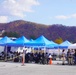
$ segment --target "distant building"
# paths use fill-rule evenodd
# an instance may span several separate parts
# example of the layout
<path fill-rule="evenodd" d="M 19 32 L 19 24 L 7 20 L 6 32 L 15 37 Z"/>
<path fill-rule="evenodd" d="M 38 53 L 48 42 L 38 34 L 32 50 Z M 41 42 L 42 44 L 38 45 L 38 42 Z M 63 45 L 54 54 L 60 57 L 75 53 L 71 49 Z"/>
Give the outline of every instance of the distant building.
<path fill-rule="evenodd" d="M 2 34 L 6 31 L 4 30 L 0 30 L 0 36 L 2 36 Z"/>
<path fill-rule="evenodd" d="M 14 41 L 18 38 L 15 37 L 10 37 L 6 36 L 9 38 Z M 0 39 L 4 38 L 2 37 L 1 35 Z"/>
<path fill-rule="evenodd" d="M 9 37 L 10 39 L 14 40 L 18 39 L 15 37 Z"/>

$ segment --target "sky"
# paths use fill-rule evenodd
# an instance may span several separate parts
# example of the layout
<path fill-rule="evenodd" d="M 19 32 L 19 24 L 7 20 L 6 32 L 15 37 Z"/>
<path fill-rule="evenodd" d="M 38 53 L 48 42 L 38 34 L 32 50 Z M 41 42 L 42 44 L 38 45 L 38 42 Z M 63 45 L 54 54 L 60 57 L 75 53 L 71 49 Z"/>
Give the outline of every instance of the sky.
<path fill-rule="evenodd" d="M 67 26 L 76 26 L 76 0 L 0 0 L 0 23 L 6 23 L 17 20 L 22 20 L 29 21 L 37 23 L 49 25 L 56 24 L 61 24 Z"/>

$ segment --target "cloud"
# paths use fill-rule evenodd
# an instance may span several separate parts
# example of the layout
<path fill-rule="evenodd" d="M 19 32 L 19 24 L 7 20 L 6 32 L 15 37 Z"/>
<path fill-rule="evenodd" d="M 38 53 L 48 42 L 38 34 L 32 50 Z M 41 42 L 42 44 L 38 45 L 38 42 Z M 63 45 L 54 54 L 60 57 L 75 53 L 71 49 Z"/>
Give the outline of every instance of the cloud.
<path fill-rule="evenodd" d="M 72 14 L 71 17 L 76 18 L 76 14 Z"/>
<path fill-rule="evenodd" d="M 63 20 L 70 18 L 69 16 L 59 15 L 60 16 L 55 16 L 56 19 L 65 19 Z"/>
<path fill-rule="evenodd" d="M 32 11 L 32 6 L 37 5 L 39 5 L 39 2 L 36 0 L 3 0 L 0 4 L 0 8 L 1 12 L 0 10 L 0 15 L 7 16 L 11 16 L 22 17 L 22 18 L 26 15 L 24 13 L 28 12 L 32 12 L 33 10 Z"/>
<path fill-rule="evenodd" d="M 8 21 L 8 17 L 6 16 L 0 16 L 0 23 L 6 23 Z"/>
<path fill-rule="evenodd" d="M 59 15 L 54 17 L 57 19 L 61 19 L 65 20 L 68 19 L 72 19 L 70 18 L 75 19 L 76 17 L 76 12 L 75 14 L 65 15 Z"/>

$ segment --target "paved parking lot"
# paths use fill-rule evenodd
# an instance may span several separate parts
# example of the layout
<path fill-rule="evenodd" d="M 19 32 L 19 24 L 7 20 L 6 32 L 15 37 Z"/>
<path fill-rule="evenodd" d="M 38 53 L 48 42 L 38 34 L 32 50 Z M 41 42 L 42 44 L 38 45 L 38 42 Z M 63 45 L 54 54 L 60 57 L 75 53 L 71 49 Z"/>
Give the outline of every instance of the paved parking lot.
<path fill-rule="evenodd" d="M 60 65 L 61 62 L 59 61 L 53 61 L 53 64 L 51 65 L 44 65 L 29 63 L 24 65 L 26 66 L 22 66 L 22 63 L 18 63 L 8 62 L 0 62 L 0 75 L 76 75 L 76 66 L 74 65 L 69 66 L 71 65 Z"/>

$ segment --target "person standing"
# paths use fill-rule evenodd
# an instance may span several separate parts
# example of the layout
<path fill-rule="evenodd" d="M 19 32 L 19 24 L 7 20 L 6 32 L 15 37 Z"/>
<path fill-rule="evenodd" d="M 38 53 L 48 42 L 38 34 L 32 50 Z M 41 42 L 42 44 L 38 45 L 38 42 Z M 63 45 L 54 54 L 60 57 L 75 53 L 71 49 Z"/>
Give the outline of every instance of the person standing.
<path fill-rule="evenodd" d="M 62 65 L 65 65 L 65 60 L 66 56 L 64 48 L 62 51 Z"/>
<path fill-rule="evenodd" d="M 73 65 L 73 62 L 74 54 L 73 50 L 68 49 L 67 55 L 68 63 L 69 65 Z"/>
<path fill-rule="evenodd" d="M 75 48 L 74 59 L 74 63 L 76 66 L 76 50 Z"/>

